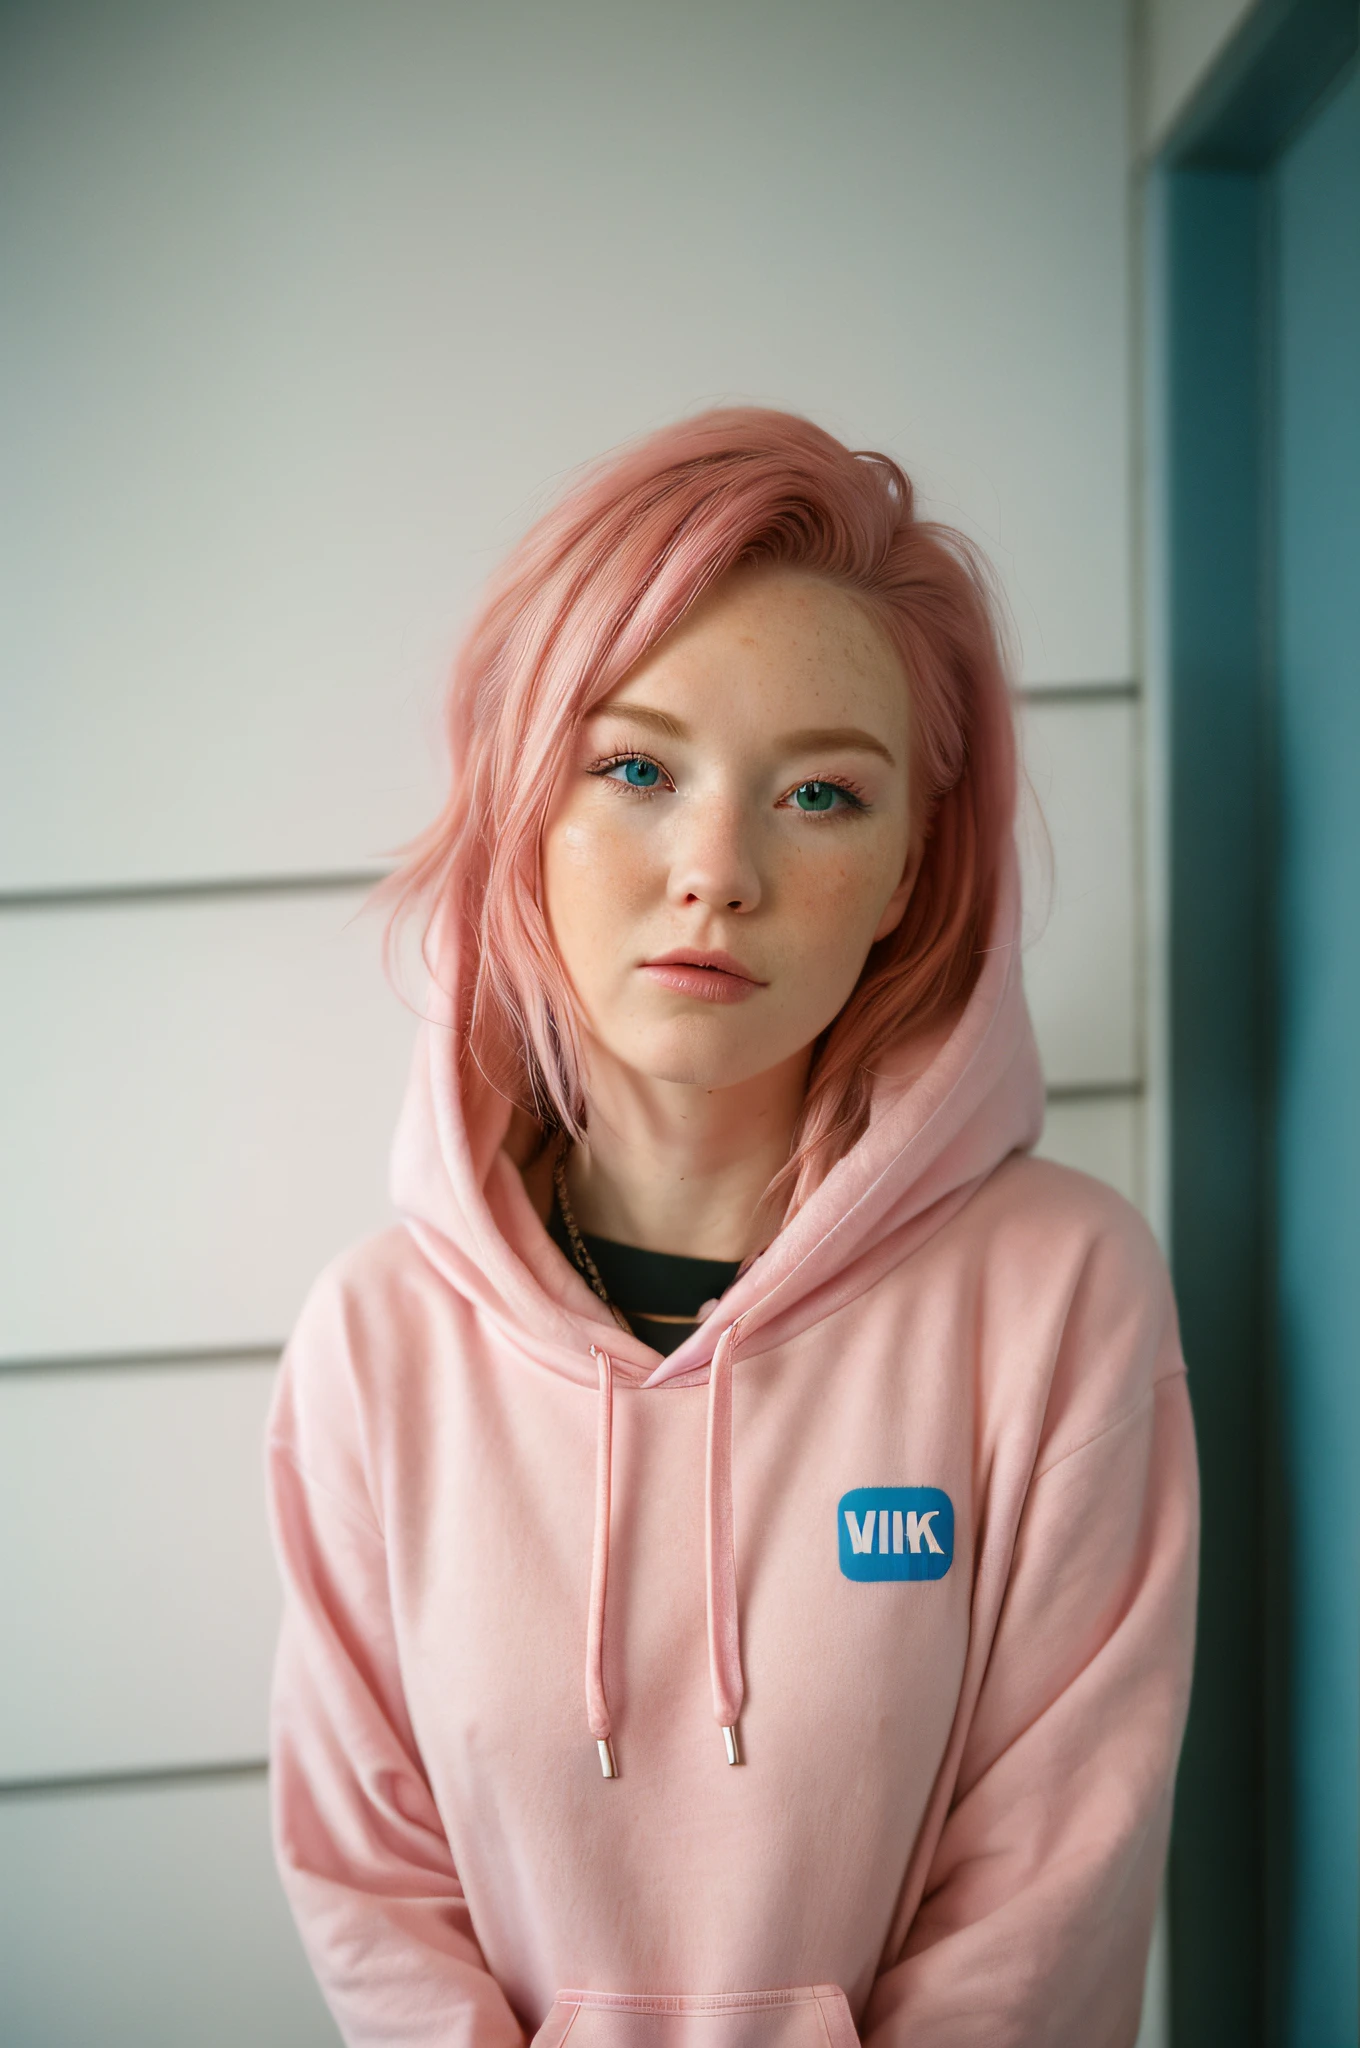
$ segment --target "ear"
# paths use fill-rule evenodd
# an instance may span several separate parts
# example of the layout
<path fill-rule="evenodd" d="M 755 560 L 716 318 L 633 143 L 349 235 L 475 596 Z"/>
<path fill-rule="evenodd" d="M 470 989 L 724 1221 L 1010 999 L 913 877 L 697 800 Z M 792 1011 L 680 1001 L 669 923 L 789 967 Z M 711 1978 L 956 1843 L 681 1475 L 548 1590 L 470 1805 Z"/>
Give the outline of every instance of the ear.
<path fill-rule="evenodd" d="M 902 878 L 886 904 L 874 931 L 871 943 L 875 943 L 891 934 L 900 923 L 919 875 L 924 849 L 923 845 L 917 847 L 909 854 Z"/>

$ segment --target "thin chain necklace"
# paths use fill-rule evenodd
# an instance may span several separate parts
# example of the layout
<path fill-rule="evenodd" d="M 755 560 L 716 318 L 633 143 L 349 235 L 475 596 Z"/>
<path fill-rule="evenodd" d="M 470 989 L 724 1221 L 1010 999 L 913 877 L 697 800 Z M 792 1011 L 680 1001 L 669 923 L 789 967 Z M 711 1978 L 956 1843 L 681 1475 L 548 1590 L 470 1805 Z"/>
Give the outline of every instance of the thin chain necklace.
<path fill-rule="evenodd" d="M 601 1300 L 605 1304 L 620 1327 L 630 1334 L 635 1334 L 623 1312 L 611 1298 L 594 1260 L 585 1244 L 573 1213 L 566 1185 L 566 1162 L 570 1142 L 564 1134 L 558 1145 L 553 1164 L 553 1182 L 560 1214 L 569 1240 L 576 1265 Z"/>

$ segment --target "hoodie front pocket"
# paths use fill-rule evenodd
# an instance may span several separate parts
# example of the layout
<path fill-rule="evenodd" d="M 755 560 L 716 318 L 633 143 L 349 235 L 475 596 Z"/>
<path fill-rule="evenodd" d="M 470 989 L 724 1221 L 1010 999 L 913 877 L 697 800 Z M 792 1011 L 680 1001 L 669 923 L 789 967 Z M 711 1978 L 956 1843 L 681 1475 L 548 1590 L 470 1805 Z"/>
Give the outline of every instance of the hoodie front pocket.
<path fill-rule="evenodd" d="M 836 1984 L 711 1995 L 630 1994 L 576 1990 L 561 1990 L 531 2046 L 536 2048 L 662 2048 L 857 2048 L 858 2038 L 843 1991 Z"/>

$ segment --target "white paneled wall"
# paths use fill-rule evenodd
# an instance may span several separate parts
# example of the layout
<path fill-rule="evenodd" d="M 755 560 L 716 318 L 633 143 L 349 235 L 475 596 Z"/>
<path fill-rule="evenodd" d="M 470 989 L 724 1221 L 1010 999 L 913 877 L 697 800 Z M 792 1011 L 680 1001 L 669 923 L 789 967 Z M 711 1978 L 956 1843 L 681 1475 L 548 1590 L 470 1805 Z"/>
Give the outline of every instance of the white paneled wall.
<path fill-rule="evenodd" d="M 4 1386 L 0 1446 L 0 1557 L 24 1562 L 0 1578 L 0 1637 L 6 1645 L 7 1682 L 0 1690 L 0 1782 L 141 1771 L 263 1756 L 269 1668 L 277 1617 L 277 1587 L 261 1504 L 261 1444 L 276 1362 L 211 1360 L 117 1370 L 101 1368 L 14 1375 Z"/>
<path fill-rule="evenodd" d="M 335 2043 L 271 1872 L 262 1761 L 277 1596 L 264 1521 L 259 1446 L 277 1352 L 312 1274 L 339 1247 L 387 1220 L 384 1172 L 413 1023 L 383 979 L 360 876 L 425 819 L 440 782 L 433 707 L 459 624 L 485 571 L 571 464 L 683 410 L 728 397 L 788 404 L 904 459 L 936 512 L 975 533 L 1001 570 L 1024 651 L 1026 759 L 1052 842 L 1052 884 L 1032 816 L 1025 827 L 1030 991 L 1052 1091 L 1042 1150 L 1142 1196 L 1138 700 L 1129 678 L 1124 16 L 1119 0 L 905 3 L 518 1 L 487 9 L 260 0 L 219 8 L 45 0 L 0 21 L 1 230 L 7 278 L 0 616 L 0 1157 L 0 1641 L 0 2036 L 15 2048 Z"/>
<path fill-rule="evenodd" d="M 1141 1072 L 1136 925 L 1138 845 L 1137 705 L 1121 693 L 1030 702 L 1022 711 L 1022 734 L 1028 783 L 1019 826 L 1025 877 L 1028 995 L 1050 1086 L 1067 1090 L 1136 1083 Z"/>
<path fill-rule="evenodd" d="M 179 1783 L 117 1783 L 83 1792 L 12 1796 L 0 1804 L 0 2021 L 6 2048 L 249 2048 L 339 2048 L 340 2037 L 320 1997 L 277 1889 L 269 1848 L 266 1781 L 259 1770 Z"/>
<path fill-rule="evenodd" d="M 386 1164 L 414 1023 L 380 969 L 381 919 L 360 916 L 363 891 L 306 889 L 27 907 L 0 915 L 0 970 L 6 989 L 6 1060 L 0 1076 L 0 1145 L 7 1162 L 0 1236 L 12 1265 L 0 1301 L 0 1359 L 193 1350 L 277 1343 L 290 1326 L 308 1280 L 337 1248 L 387 1221 Z"/>
<path fill-rule="evenodd" d="M 430 805 L 435 785 L 423 736 L 452 635 L 490 563 L 565 469 L 685 408 L 744 395 L 809 411 L 852 440 L 901 452 L 939 510 L 977 533 L 1005 577 L 1033 682 L 1113 681 L 1130 673 L 1123 9 L 1119 1 L 877 0 L 503 0 L 481 7 L 353 0 L 120 1 L 17 0 L 0 17 L 0 126 L 8 171 L 2 214 L 10 365 L 0 390 L 12 519 L 0 557 L 0 698 L 0 888 L 355 867 L 388 849 Z"/>
<path fill-rule="evenodd" d="M 1144 1177 L 1142 1157 L 1142 1105 L 1137 1095 L 1095 1093 L 1071 1099 L 1050 1096 L 1043 1135 L 1037 1153 L 1108 1182 L 1135 1204 L 1144 1201 Z"/>

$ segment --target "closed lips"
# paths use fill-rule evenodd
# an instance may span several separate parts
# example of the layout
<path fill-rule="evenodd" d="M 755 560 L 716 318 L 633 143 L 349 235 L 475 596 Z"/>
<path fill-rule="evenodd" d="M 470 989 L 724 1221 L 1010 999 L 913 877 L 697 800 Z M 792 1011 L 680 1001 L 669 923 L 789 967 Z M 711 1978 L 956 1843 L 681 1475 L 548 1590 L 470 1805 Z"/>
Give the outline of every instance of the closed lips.
<path fill-rule="evenodd" d="M 706 952 L 676 951 L 655 957 L 642 963 L 646 967 L 667 966 L 686 966 L 728 974 L 760 986 L 768 985 L 724 950 Z"/>

